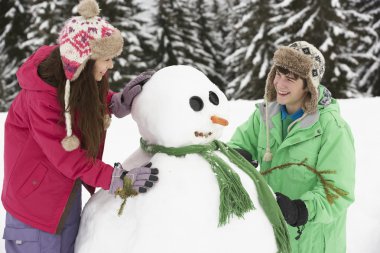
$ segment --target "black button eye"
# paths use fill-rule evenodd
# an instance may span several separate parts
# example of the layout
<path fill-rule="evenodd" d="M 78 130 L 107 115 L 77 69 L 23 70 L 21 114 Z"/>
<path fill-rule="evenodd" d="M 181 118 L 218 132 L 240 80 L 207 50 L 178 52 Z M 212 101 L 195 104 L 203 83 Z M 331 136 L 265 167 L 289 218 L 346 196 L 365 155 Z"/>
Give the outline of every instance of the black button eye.
<path fill-rule="evenodd" d="M 197 111 L 201 111 L 203 108 L 204 104 L 201 98 L 197 96 L 194 96 L 190 98 L 189 102 L 192 109 L 197 112 Z"/>
<path fill-rule="evenodd" d="M 214 92 L 210 91 L 209 94 L 209 100 L 212 104 L 217 105 L 219 104 L 219 99 L 218 97 Z"/>

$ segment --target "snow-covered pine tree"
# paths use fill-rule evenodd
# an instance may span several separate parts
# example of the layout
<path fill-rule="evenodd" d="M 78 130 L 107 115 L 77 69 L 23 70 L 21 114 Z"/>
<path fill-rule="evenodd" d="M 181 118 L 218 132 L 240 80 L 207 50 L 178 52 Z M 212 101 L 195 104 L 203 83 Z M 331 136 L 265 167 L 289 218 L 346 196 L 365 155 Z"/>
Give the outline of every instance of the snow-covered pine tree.
<path fill-rule="evenodd" d="M 224 58 L 224 54 L 222 46 L 222 35 L 221 30 L 218 30 L 218 18 L 219 4 L 215 1 L 208 3 L 204 0 L 195 0 L 195 21 L 198 25 L 198 31 L 197 31 L 202 48 L 197 51 L 200 57 L 195 64 L 196 64 L 199 69 L 209 77 L 211 81 L 215 83 L 222 91 L 224 89 L 226 81 L 222 74 L 224 70 L 223 62 Z"/>
<path fill-rule="evenodd" d="M 212 13 L 214 16 L 212 29 L 215 35 L 220 42 L 217 51 L 219 51 L 219 55 L 221 56 L 221 61 L 216 61 L 216 71 L 222 76 L 224 85 L 220 88 L 225 94 L 227 87 L 227 85 L 229 78 L 226 70 L 227 66 L 225 63 L 225 60 L 227 56 L 226 45 L 225 41 L 231 29 L 229 25 L 229 9 L 230 9 L 228 4 L 224 2 L 220 3 L 219 0 L 213 0 L 212 9 Z M 236 1 L 238 5 L 239 0 L 236 0 Z"/>
<path fill-rule="evenodd" d="M 297 40 L 305 40 L 313 44 L 320 49 L 326 60 L 326 71 L 323 78 L 322 83 L 330 89 L 334 96 L 339 98 L 353 96 L 352 89 L 354 80 L 356 76 L 355 70 L 358 63 L 353 55 L 356 49 L 353 46 L 359 41 L 365 32 L 361 31 L 350 25 L 350 20 L 352 12 L 344 1 L 338 0 L 329 1 L 317 0 L 287 0 L 271 6 L 276 13 L 273 19 L 277 19 L 277 25 L 272 28 L 269 32 L 270 36 L 276 38 L 275 45 L 286 45 Z"/>
<path fill-rule="evenodd" d="M 252 0 L 241 3 L 233 8 L 231 19 L 235 21 L 233 28 L 227 38 L 227 47 L 226 51 L 230 53 L 226 59 L 228 77 L 233 77 L 229 81 L 228 88 L 226 92 L 229 97 L 248 99 L 255 99 L 262 98 L 264 94 L 266 76 L 270 69 L 271 65 L 271 59 L 275 50 L 272 37 L 268 36 L 268 30 L 272 28 L 271 11 L 270 7 L 274 1 L 262 0 Z"/>
<path fill-rule="evenodd" d="M 77 2 L 68 0 L 31 0 L 27 11 L 31 14 L 30 24 L 28 24 L 25 31 L 27 36 L 27 40 L 22 43 L 22 47 L 31 53 L 43 45 L 47 45 L 56 44 L 59 34 L 66 20 L 73 16 L 73 9 Z"/>
<path fill-rule="evenodd" d="M 222 43 L 228 34 L 230 29 L 228 26 L 228 22 L 229 6 L 227 3 L 222 3 L 221 4 L 219 0 L 212 0 L 212 4 L 211 11 L 215 17 L 213 18 L 214 22 L 214 25 L 213 30 L 219 34 L 220 34 L 222 41 Z"/>
<path fill-rule="evenodd" d="M 159 0 L 158 11 L 155 21 L 155 25 L 157 28 L 157 34 L 159 43 L 156 56 L 157 62 L 157 68 L 161 68 L 167 66 L 179 64 L 194 66 L 203 72 L 218 85 L 219 81 L 215 80 L 215 78 L 220 78 L 214 68 L 216 66 L 213 57 L 211 49 L 205 49 L 211 45 L 203 44 L 201 39 L 205 39 L 205 44 L 211 37 L 206 38 L 200 35 L 201 25 L 199 22 L 201 16 L 198 12 L 196 2 L 191 2 L 183 0 Z M 201 11 L 205 14 L 205 9 Z M 208 26 L 207 21 L 204 25 Z"/>
<path fill-rule="evenodd" d="M 6 111 L 17 94 L 19 90 L 17 79 L 15 74 L 19 66 L 29 54 L 21 45 L 27 39 L 26 36 L 25 29 L 30 23 L 30 15 L 26 12 L 29 1 L 25 0 L 17 0 L 13 1 L 5 0 L 0 0 L 0 80 L 0 111 Z"/>
<path fill-rule="evenodd" d="M 238 71 L 239 65 L 239 60 L 232 56 L 239 47 L 240 43 L 237 39 L 237 30 L 234 26 L 240 19 L 239 13 L 236 7 L 240 5 L 240 0 L 234 0 L 233 2 L 229 1 L 225 1 L 228 3 L 224 7 L 223 11 L 220 16 L 219 24 L 222 25 L 223 47 L 226 56 L 224 60 L 225 71 L 224 75 L 227 81 L 227 89 L 225 93 L 229 97 L 237 97 L 232 93 L 238 88 L 236 84 L 232 85 L 230 82 L 235 79 Z"/>
<path fill-rule="evenodd" d="M 193 40 L 198 38 L 195 33 L 194 35 L 195 30 L 185 30 L 192 21 L 191 11 L 190 11 L 186 2 L 181 0 L 158 0 L 158 12 L 155 18 L 155 25 L 157 28 L 158 46 L 156 59 L 157 61 L 157 68 L 161 68 L 172 65 L 181 64 L 191 64 L 192 62 L 188 57 L 192 47 L 194 44 Z M 195 43 L 199 43 L 199 41 L 195 41 Z"/>
<path fill-rule="evenodd" d="M 114 68 L 110 72 L 110 85 L 113 90 L 117 90 L 123 87 L 130 80 L 142 72 L 155 67 L 153 57 L 153 52 L 155 49 L 154 37 L 147 30 L 147 21 L 143 19 L 141 13 L 145 11 L 135 0 L 106 0 L 98 2 L 101 9 L 101 15 L 108 19 L 111 24 L 120 30 L 124 39 L 124 48 L 122 54 L 118 57 L 114 59 Z"/>
<path fill-rule="evenodd" d="M 356 79 L 355 78 L 356 89 L 363 94 L 369 96 L 380 96 L 380 0 L 366 0 L 364 1 L 350 1 L 354 10 L 358 10 L 359 13 L 353 12 L 357 17 L 358 15 L 363 18 L 360 18 L 351 19 L 351 21 L 361 20 L 365 18 L 371 17 L 369 23 L 359 23 L 358 28 L 366 31 L 367 35 L 361 38 L 360 44 L 354 47 L 357 48 L 359 56 L 359 66 Z"/>

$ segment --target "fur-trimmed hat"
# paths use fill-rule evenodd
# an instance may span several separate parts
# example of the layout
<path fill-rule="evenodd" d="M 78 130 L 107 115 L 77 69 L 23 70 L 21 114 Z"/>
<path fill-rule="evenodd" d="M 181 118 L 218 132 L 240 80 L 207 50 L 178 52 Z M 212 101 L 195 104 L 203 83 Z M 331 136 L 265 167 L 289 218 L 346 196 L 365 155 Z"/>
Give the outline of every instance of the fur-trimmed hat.
<path fill-rule="evenodd" d="M 273 65 L 269 73 L 266 81 L 265 96 L 266 101 L 271 102 L 276 100 L 276 91 L 273 83 L 276 73 L 276 66 L 284 68 L 296 74 L 305 80 L 306 80 L 307 87 L 311 94 L 311 97 L 309 101 L 305 101 L 303 110 L 309 114 L 314 112 L 317 110 L 318 96 L 318 87 L 325 71 L 325 59 L 319 50 L 311 44 L 305 41 L 298 41 L 286 46 L 282 46 L 278 48 L 274 54 L 273 61 Z"/>
<path fill-rule="evenodd" d="M 70 109 L 68 105 L 70 94 L 70 82 L 77 79 L 89 59 L 97 60 L 95 59 L 113 58 L 121 54 L 123 47 L 123 39 L 119 30 L 114 27 L 102 18 L 97 16 L 100 11 L 98 4 L 95 0 L 82 0 L 78 6 L 78 11 L 81 16 L 76 16 L 69 19 L 65 24 L 60 33 L 58 40 L 59 48 L 66 78 L 65 93 L 65 119 L 67 136 L 62 140 L 61 144 L 66 151 L 71 151 L 79 147 L 79 140 L 72 132 Z"/>
<path fill-rule="evenodd" d="M 295 74 L 296 74 L 305 80 L 307 88 L 310 93 L 310 97 L 304 101 L 303 106 L 304 113 L 302 117 L 296 120 L 298 121 L 310 114 L 317 111 L 318 97 L 318 87 L 325 71 L 325 59 L 319 50 L 311 44 L 305 41 L 298 41 L 286 46 L 282 46 L 277 49 L 274 54 L 272 67 L 267 77 L 264 97 L 266 105 L 266 134 L 267 144 L 266 151 L 263 158 L 264 161 L 272 161 L 272 154 L 270 150 L 269 139 L 269 133 L 268 102 L 276 101 L 277 93 L 273 83 L 276 73 L 276 67 L 278 66 L 286 69 Z"/>

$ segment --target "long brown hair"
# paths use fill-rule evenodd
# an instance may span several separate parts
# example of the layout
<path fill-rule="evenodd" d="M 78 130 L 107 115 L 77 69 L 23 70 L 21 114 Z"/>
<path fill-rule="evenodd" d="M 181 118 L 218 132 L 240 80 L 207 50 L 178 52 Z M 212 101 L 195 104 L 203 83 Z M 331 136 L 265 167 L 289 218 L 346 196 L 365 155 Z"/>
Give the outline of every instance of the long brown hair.
<path fill-rule="evenodd" d="M 74 121 L 73 129 L 79 130 L 81 142 L 81 148 L 86 150 L 88 157 L 96 158 L 98 154 L 100 146 L 104 138 L 105 127 L 104 126 L 104 118 L 107 113 L 107 106 L 106 97 L 109 89 L 109 85 L 107 76 L 103 76 L 102 80 L 98 82 L 95 80 L 93 72 L 95 61 L 90 59 L 86 64 L 80 75 L 76 80 L 71 82 L 71 87 L 69 103 L 70 113 Z M 49 57 L 42 62 L 38 67 L 38 74 L 47 83 L 57 88 L 58 99 L 62 109 L 62 120 L 64 120 L 64 101 L 65 85 L 66 79 L 60 55 L 59 46 L 52 51 Z"/>

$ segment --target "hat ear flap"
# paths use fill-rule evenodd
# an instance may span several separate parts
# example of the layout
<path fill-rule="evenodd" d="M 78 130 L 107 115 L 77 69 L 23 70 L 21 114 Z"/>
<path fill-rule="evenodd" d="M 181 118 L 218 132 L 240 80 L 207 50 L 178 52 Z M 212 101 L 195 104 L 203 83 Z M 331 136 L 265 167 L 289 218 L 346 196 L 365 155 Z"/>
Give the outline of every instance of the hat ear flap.
<path fill-rule="evenodd" d="M 305 99 L 304 104 L 303 102 L 304 111 L 309 114 L 313 113 L 317 111 L 317 107 L 319 96 L 318 92 L 318 88 L 315 88 L 312 82 L 311 78 L 307 78 L 306 81 L 307 85 L 307 89 L 310 94 L 310 96 L 306 98 Z"/>
<path fill-rule="evenodd" d="M 274 64 L 271 68 L 270 72 L 269 72 L 266 80 L 265 95 L 264 94 L 265 99 L 269 102 L 275 101 L 276 99 L 276 91 L 274 85 L 274 81 L 276 73 L 276 67 Z"/>

